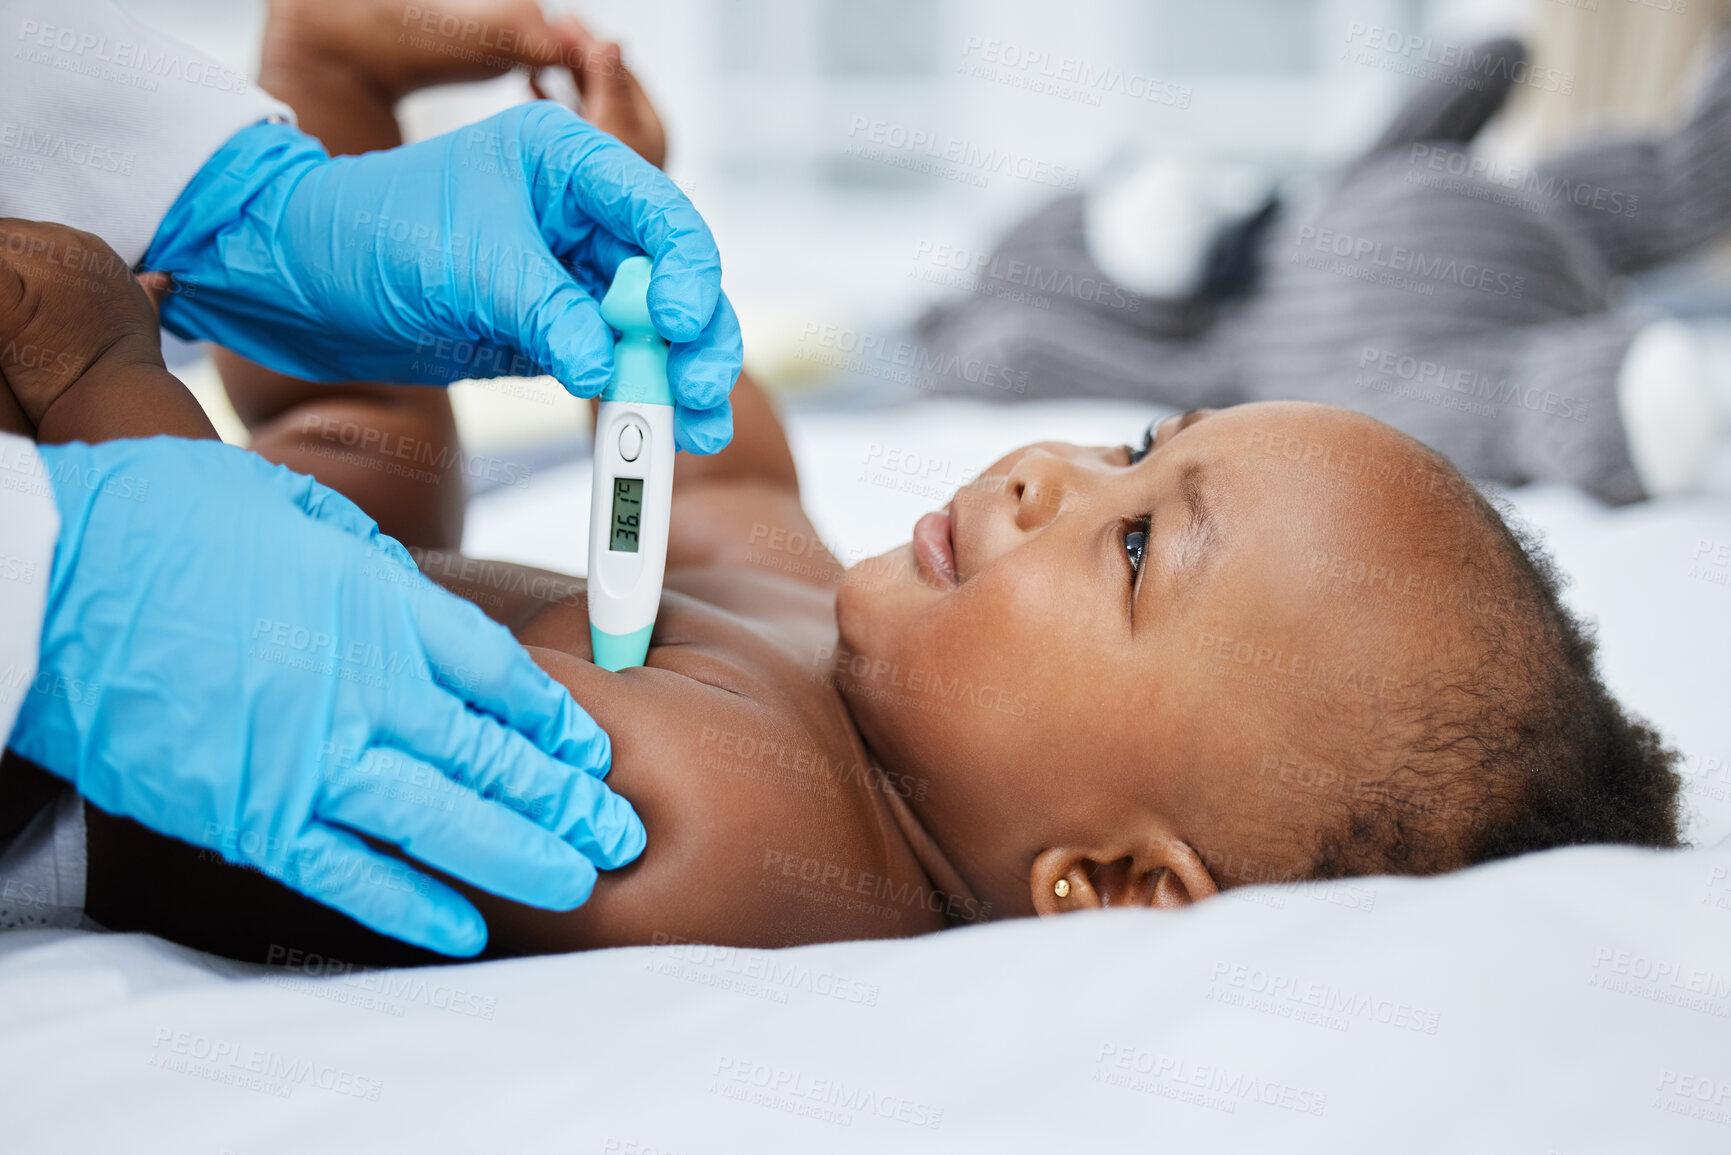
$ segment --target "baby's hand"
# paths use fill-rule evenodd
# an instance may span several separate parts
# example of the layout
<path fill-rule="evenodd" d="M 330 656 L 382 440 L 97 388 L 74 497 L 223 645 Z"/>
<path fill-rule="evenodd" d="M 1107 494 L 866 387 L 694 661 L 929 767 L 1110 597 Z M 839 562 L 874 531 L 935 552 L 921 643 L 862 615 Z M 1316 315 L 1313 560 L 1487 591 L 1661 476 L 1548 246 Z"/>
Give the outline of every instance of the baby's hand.
<path fill-rule="evenodd" d="M 215 433 L 197 401 L 163 364 L 156 306 L 125 263 L 100 237 L 61 225 L 15 219 L 0 219 L 0 385 L 11 391 L 41 444 L 161 435 L 214 439 Z"/>
<path fill-rule="evenodd" d="M 163 371 L 157 314 L 151 301 L 125 263 L 100 237 L 58 224 L 0 218 L 0 374 L 33 425 L 40 426 L 43 417 L 68 389 L 83 378 L 141 367 Z"/>
<path fill-rule="evenodd" d="M 658 169 L 665 166 L 667 143 L 663 125 L 651 102 L 631 71 L 623 63 L 619 44 L 596 39 L 574 14 L 567 13 L 554 23 L 555 31 L 569 47 L 562 64 L 569 72 L 581 98 L 581 106 L 575 109 L 585 120 L 622 141 Z M 533 77 L 530 84 L 537 96 L 548 99 L 548 95 Z"/>

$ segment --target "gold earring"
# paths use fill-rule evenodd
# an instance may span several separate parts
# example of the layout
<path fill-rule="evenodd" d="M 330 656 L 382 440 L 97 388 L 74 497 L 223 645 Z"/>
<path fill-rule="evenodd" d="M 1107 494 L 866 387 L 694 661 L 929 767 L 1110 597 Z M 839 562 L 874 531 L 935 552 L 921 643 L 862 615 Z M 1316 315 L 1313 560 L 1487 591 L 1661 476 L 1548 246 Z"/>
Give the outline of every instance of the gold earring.
<path fill-rule="evenodd" d="M 1067 879 L 1061 878 L 1055 882 L 1053 890 L 1055 895 L 1060 899 L 1068 897 L 1070 890 L 1070 885 Z"/>

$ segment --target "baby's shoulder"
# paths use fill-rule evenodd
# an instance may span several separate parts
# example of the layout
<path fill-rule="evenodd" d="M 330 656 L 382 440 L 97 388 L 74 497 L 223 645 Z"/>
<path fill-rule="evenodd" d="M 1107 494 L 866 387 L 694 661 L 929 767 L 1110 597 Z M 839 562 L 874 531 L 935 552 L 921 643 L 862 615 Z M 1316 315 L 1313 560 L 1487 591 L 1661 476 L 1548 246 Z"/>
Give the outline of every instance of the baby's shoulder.
<path fill-rule="evenodd" d="M 886 794 L 897 786 L 872 764 L 821 661 L 804 647 L 822 644 L 817 632 L 804 639 L 741 612 L 743 601 L 728 611 L 679 593 L 664 597 L 648 666 L 613 674 L 588 664 L 586 642 L 570 622 L 536 621 L 518 631 L 531 653 L 591 714 L 612 738 L 613 766 L 607 783 L 635 806 L 649 834 L 649 847 L 637 864 L 603 875 L 589 904 L 561 919 L 559 943 L 525 943 L 532 950 L 692 940 L 758 946 L 915 934 L 943 927 L 942 907 L 894 819 Z"/>

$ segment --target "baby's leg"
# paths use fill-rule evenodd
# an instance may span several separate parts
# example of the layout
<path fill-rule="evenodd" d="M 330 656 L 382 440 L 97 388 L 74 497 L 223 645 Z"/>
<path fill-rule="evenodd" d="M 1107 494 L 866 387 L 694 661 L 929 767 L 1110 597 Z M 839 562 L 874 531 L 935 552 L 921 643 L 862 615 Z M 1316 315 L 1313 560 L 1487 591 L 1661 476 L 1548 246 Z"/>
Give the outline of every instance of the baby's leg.
<path fill-rule="evenodd" d="M 1592 238 L 1614 273 L 1629 273 L 1683 256 L 1731 229 L 1731 35 L 1726 35 L 1713 47 L 1704 88 L 1685 124 L 1668 137 L 1594 143 L 1565 152 L 1537 167 L 1533 191 L 1552 200 L 1572 225 Z"/>

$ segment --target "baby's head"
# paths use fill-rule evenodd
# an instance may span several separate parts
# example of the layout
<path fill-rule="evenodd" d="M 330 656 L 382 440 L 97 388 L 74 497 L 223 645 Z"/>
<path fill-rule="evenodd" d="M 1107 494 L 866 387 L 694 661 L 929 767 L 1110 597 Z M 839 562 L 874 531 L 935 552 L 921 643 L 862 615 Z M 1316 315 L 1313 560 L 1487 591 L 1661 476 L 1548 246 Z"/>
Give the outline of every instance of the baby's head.
<path fill-rule="evenodd" d="M 1591 643 L 1560 603 L 1548 565 L 1512 534 L 1496 512 L 1446 460 L 1383 423 L 1339 408 L 1285 401 L 1194 412 L 1162 422 L 1144 450 L 1039 444 L 1011 453 L 916 527 L 913 543 L 851 569 L 840 597 L 838 679 L 867 742 L 908 791 L 916 813 L 976 894 L 1010 915 L 1127 904 L 1181 905 L 1237 884 L 1373 873 L 1434 873 L 1544 847 L 1600 841 L 1677 846 L 1677 778 L 1655 733 L 1625 715 L 1596 677 Z"/>

